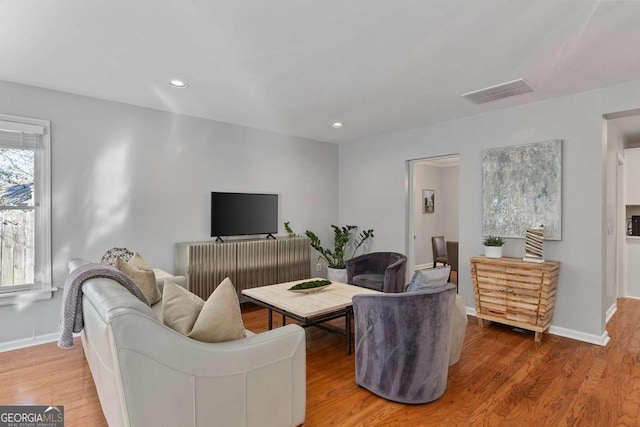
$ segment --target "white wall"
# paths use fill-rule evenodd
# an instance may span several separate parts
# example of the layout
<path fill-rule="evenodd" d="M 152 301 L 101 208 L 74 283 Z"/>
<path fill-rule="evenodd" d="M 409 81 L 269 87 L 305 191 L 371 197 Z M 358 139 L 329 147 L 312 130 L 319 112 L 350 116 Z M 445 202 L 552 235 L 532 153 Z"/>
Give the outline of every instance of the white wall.
<path fill-rule="evenodd" d="M 67 274 L 67 259 L 76 256 L 98 261 L 106 250 L 114 246 L 126 247 L 140 252 L 151 265 L 170 271 L 174 269 L 174 246 L 176 242 L 209 239 L 210 191 L 274 192 L 280 195 L 280 234 L 284 235 L 283 221 L 290 221 L 299 234 L 308 228 L 313 230 L 324 240 L 331 241 L 330 224 L 337 222 L 338 178 L 338 147 L 333 144 L 301 139 L 280 134 L 27 86 L 0 82 L 0 113 L 52 120 L 52 223 L 53 279 L 59 286 Z M 52 300 L 20 306 L 0 307 L 0 343 L 55 332 L 62 298 L 59 291 Z"/>
<path fill-rule="evenodd" d="M 469 307 L 474 305 L 468 260 L 470 256 L 482 253 L 481 237 L 482 187 L 481 153 L 486 149 L 558 139 L 563 139 L 562 240 L 545 242 L 545 258 L 562 262 L 553 324 L 557 333 L 575 333 L 587 340 L 598 341 L 605 338 L 604 320 L 606 308 L 603 299 L 603 265 L 602 252 L 604 223 L 603 218 L 603 177 L 602 116 L 606 113 L 635 109 L 640 105 L 640 81 L 625 84 L 479 115 L 418 128 L 375 136 L 340 146 L 340 190 L 339 209 L 341 222 L 367 223 L 376 229 L 375 249 L 406 251 L 406 216 L 405 212 L 406 160 L 439 156 L 454 152 L 460 154 L 460 214 L 459 219 L 460 291 Z M 524 251 L 524 239 L 510 239 L 504 249 L 506 256 L 522 257 Z"/>
<path fill-rule="evenodd" d="M 458 178 L 459 170 L 458 166 L 446 167 L 438 167 L 417 163 L 414 167 L 414 219 L 414 243 L 415 265 L 433 264 L 433 253 L 431 243 L 431 236 L 444 235 L 447 241 L 457 241 L 458 237 Z M 423 200 L 422 189 L 431 189 L 435 191 L 435 208 L 433 213 L 423 214 Z"/>
<path fill-rule="evenodd" d="M 459 166 L 452 166 L 450 167 L 444 167 L 440 168 L 440 183 L 441 190 L 439 198 L 443 214 L 442 219 L 442 231 L 447 241 L 458 241 L 459 237 L 459 223 L 458 219 L 459 215 Z"/>

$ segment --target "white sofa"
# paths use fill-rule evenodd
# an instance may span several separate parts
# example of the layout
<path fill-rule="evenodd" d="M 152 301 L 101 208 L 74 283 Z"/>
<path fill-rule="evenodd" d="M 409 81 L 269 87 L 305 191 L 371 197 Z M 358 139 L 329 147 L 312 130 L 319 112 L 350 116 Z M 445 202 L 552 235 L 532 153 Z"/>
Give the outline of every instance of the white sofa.
<path fill-rule="evenodd" d="M 289 325 L 256 335 L 248 332 L 246 338 L 226 343 L 204 343 L 192 340 L 163 325 L 157 316 L 162 312 L 160 302 L 150 308 L 140 301 L 121 285 L 109 279 L 98 278 L 86 281 L 83 286 L 83 308 L 85 327 L 80 336 L 106 419 L 110 427 L 214 426 L 295 426 L 303 423 L 305 418 L 306 392 L 305 332 L 298 325 Z M 70 272 L 88 262 L 74 258 L 69 263 Z"/>

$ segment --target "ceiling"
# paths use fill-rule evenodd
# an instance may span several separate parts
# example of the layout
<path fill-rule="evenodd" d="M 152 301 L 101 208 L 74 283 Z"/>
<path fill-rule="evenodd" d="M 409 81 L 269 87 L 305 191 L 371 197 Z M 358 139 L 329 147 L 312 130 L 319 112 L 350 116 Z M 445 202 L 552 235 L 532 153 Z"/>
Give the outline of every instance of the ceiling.
<path fill-rule="evenodd" d="M 328 142 L 345 142 L 380 133 L 409 128 L 628 81 L 640 79 L 640 1 L 545 0 L 330 0 L 200 1 L 156 0 L 0 0 L 0 79 L 279 132 Z M 535 88 L 535 92 L 476 106 L 459 95 L 523 77 Z M 166 81 L 179 78 L 189 83 L 188 89 L 172 89 Z M 335 120 L 345 123 L 341 130 L 330 127 Z"/>

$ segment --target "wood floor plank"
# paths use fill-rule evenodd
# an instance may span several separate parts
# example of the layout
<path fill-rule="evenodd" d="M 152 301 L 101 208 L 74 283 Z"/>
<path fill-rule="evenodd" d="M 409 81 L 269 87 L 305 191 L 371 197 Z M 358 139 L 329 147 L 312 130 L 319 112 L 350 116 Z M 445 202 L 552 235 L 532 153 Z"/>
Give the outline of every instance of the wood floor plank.
<path fill-rule="evenodd" d="M 63 405 L 65 409 L 65 427 L 107 426 L 103 415 L 90 371 L 85 359 L 80 342 L 76 340 L 75 348 L 68 350 L 59 349 L 55 342 L 8 352 L 0 353 L 0 405 Z"/>
<path fill-rule="evenodd" d="M 509 327 L 494 324 L 481 329 L 470 316 L 460 362 L 450 368 L 446 392 L 439 400 L 426 405 L 406 405 L 387 401 L 355 384 L 354 356 L 346 356 L 344 339 L 313 328 L 307 329 L 307 405 L 305 426 L 581 426 L 639 426 L 640 419 L 640 300 L 620 299 L 618 303 L 618 310 L 606 327 L 612 339 L 606 348 L 556 336 L 545 334 L 541 343 L 534 343 L 532 334 L 518 332 Z M 65 405 L 66 426 L 106 426 L 88 366 L 78 341 L 72 350 L 60 350 L 54 343 L 0 353 L 0 404 L 44 404 Z M 267 311 L 251 304 L 243 304 L 243 320 L 246 328 L 258 333 L 267 330 Z M 274 324 L 281 325 L 281 316 L 274 316 Z M 335 319 L 333 326 L 342 327 L 344 322 Z"/>

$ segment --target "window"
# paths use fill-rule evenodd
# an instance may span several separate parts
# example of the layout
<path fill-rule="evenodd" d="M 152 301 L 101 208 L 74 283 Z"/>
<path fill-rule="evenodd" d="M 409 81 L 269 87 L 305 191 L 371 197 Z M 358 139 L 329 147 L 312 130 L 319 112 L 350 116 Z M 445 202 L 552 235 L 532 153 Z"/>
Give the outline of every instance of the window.
<path fill-rule="evenodd" d="M 16 292 L 51 288 L 51 260 L 50 155 L 50 125 L 47 121 L 0 115 L 0 295 Z"/>

